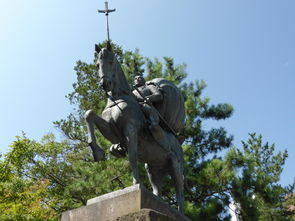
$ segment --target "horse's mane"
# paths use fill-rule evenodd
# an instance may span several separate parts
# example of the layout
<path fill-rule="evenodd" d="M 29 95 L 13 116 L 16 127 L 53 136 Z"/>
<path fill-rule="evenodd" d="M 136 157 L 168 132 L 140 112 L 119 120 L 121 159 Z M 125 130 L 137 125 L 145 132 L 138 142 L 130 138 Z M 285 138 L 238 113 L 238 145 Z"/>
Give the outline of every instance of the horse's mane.
<path fill-rule="evenodd" d="M 123 93 L 130 95 L 132 95 L 132 93 L 131 89 L 127 80 L 120 64 L 116 58 L 114 59 L 115 63 L 116 67 L 115 66 L 116 74 L 117 82 L 120 82 L 120 88 L 118 89 L 121 89 Z"/>

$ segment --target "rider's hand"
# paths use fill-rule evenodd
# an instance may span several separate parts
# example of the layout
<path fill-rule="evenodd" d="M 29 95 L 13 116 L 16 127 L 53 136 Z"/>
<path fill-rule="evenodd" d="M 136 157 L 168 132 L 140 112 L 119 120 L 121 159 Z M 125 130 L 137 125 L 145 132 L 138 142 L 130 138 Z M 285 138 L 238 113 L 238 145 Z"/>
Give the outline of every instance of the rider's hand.
<path fill-rule="evenodd" d="M 151 99 L 148 97 L 146 97 L 145 102 L 146 103 L 150 105 L 152 104 Z"/>
<path fill-rule="evenodd" d="M 144 99 L 142 98 L 138 98 L 136 99 L 140 102 L 144 102 Z"/>

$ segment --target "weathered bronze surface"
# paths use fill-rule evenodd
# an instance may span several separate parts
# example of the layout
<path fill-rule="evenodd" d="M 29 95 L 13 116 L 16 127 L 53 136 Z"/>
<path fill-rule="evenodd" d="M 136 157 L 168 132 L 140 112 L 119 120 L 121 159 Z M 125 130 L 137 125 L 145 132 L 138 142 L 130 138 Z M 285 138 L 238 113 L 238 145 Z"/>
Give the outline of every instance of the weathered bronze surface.
<path fill-rule="evenodd" d="M 94 132 L 95 127 L 100 131 L 105 138 L 112 142 L 111 152 L 118 157 L 123 156 L 126 149 L 133 174 L 133 184 L 139 184 L 140 180 L 137 162 L 139 160 L 145 163 L 146 170 L 155 195 L 160 196 L 164 175 L 170 175 L 176 188 L 176 194 L 179 211 L 183 212 L 183 204 L 184 200 L 183 189 L 183 154 L 181 146 L 176 133 L 180 131 L 184 125 L 185 114 L 183 97 L 177 87 L 167 80 L 161 79 L 155 79 L 146 83 L 142 77 L 136 77 L 135 82 L 136 89 L 132 91 L 127 81 L 120 65 L 110 47 L 101 49 L 95 47 L 98 54 L 97 65 L 99 69 L 100 83 L 108 96 L 108 101 L 101 117 L 89 109 L 85 114 L 89 134 L 88 141 L 93 152 L 94 160 L 99 161 L 104 159 L 104 151 L 97 145 Z"/>

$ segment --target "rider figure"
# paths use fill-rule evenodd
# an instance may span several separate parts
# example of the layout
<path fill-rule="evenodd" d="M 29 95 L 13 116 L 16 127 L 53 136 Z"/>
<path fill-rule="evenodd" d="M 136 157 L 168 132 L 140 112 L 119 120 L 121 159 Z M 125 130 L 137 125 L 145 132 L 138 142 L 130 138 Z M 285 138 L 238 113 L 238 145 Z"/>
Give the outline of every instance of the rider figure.
<path fill-rule="evenodd" d="M 163 96 L 161 92 L 157 86 L 153 84 L 146 84 L 146 83 L 143 77 L 138 75 L 139 76 L 135 76 L 134 83 L 138 90 L 134 90 L 133 93 L 136 97 L 137 99 L 140 103 L 142 107 L 142 109 L 150 124 L 149 127 L 151 130 L 156 129 L 159 125 L 159 114 L 156 109 L 152 106 L 155 103 L 163 101 Z"/>
<path fill-rule="evenodd" d="M 167 151 L 170 152 L 171 148 L 166 136 L 166 134 L 159 124 L 160 122 L 159 111 L 158 113 L 157 109 L 152 105 L 158 102 L 162 102 L 164 98 L 162 92 L 156 84 L 151 83 L 146 84 L 145 79 L 141 76 L 137 75 L 134 79 L 134 83 L 136 88 L 133 93 L 137 99 L 141 106 L 143 112 L 147 119 L 149 123 L 149 128 L 152 135 L 159 145 Z M 119 144 L 113 144 L 110 149 L 111 153 L 118 157 L 122 157 L 126 154 L 126 149 Z M 181 144 L 184 141 L 180 141 Z"/>
<path fill-rule="evenodd" d="M 152 105 L 158 102 L 162 102 L 163 100 L 163 95 L 161 91 L 157 85 L 152 83 L 151 84 L 147 84 L 142 76 L 136 76 L 134 80 L 134 83 L 136 88 L 133 92 L 140 104 L 144 113 L 148 120 L 150 124 L 149 127 L 151 133 L 155 140 L 167 151 L 171 151 L 169 143 L 166 137 L 165 131 L 163 130 L 159 124 L 160 122 L 159 111 L 158 113 L 157 109 Z"/>
<path fill-rule="evenodd" d="M 163 130 L 159 125 L 160 120 L 158 111 L 152 106 L 154 103 L 163 101 L 163 96 L 161 92 L 157 86 L 153 84 L 146 84 L 145 79 L 141 76 L 137 75 L 134 79 L 134 83 L 136 88 L 133 93 L 137 99 L 140 104 L 141 108 L 149 123 L 149 128 L 152 135 L 163 148 L 169 151 L 170 150 L 168 142 L 166 141 L 165 134 Z M 119 143 L 117 144 L 113 144 L 110 148 L 110 152 L 117 157 L 124 157 L 126 153 L 126 149 Z"/>

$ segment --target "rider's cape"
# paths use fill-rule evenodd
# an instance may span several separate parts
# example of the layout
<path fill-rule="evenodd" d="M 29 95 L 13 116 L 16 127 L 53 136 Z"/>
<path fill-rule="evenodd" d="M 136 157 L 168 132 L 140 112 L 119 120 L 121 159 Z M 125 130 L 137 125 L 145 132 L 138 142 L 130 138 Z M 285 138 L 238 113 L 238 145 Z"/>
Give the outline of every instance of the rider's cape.
<path fill-rule="evenodd" d="M 153 104 L 172 129 L 176 132 L 178 132 L 184 127 L 185 121 L 185 114 L 184 99 L 182 95 L 180 90 L 171 82 L 162 78 L 156 78 L 149 81 L 146 83 L 147 85 L 152 84 L 158 87 L 161 92 L 162 92 L 163 96 L 163 101 L 161 102 L 155 103 Z M 165 123 L 164 125 L 162 124 L 163 127 L 165 127 Z"/>

